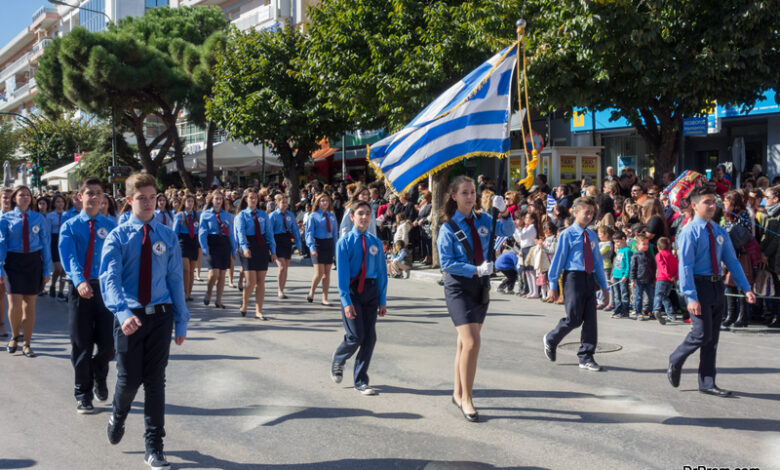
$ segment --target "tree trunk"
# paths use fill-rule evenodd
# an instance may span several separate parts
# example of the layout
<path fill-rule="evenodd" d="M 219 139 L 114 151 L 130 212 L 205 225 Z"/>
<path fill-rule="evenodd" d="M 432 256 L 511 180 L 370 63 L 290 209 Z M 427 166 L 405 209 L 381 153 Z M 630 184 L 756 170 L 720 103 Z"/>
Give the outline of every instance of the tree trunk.
<path fill-rule="evenodd" d="M 451 171 L 451 166 L 434 174 L 432 184 L 432 207 L 431 211 L 432 217 L 431 227 L 432 239 L 432 268 L 440 268 L 440 263 L 437 245 L 438 231 L 443 222 L 441 215 L 448 196 L 449 179 Z"/>
<path fill-rule="evenodd" d="M 682 127 L 681 113 L 678 108 L 661 106 L 658 102 L 653 102 L 648 107 L 640 109 L 640 113 L 643 119 L 636 119 L 631 122 L 653 153 L 655 165 L 654 179 L 659 183 L 665 172 L 674 170 L 679 149 L 679 133 Z"/>
<path fill-rule="evenodd" d="M 291 207 L 299 201 L 299 176 L 301 171 L 300 166 L 297 161 L 297 156 L 293 154 L 292 149 L 285 138 L 278 144 L 274 143 L 271 144 L 279 155 L 285 169 L 284 176 L 284 182 L 286 183 L 287 193 Z"/>
<path fill-rule="evenodd" d="M 214 142 L 214 138 L 217 128 L 215 122 L 209 121 L 207 126 L 206 157 L 206 182 L 203 189 L 207 190 L 211 187 L 214 177 L 214 163 L 213 158 Z"/>

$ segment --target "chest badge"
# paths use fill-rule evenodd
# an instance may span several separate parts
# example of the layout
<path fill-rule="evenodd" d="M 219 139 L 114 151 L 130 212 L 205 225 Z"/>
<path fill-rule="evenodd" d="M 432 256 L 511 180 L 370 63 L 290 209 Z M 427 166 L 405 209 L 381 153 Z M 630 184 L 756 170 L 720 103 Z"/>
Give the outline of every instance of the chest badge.
<path fill-rule="evenodd" d="M 485 226 L 480 226 L 477 230 L 480 237 L 487 237 L 489 234 L 489 229 Z"/>
<path fill-rule="evenodd" d="M 161 256 L 166 252 L 167 248 L 164 242 L 160 241 L 153 243 L 153 245 L 152 250 L 155 255 L 160 256 Z"/>
<path fill-rule="evenodd" d="M 371 245 L 368 251 L 373 256 L 374 256 L 378 254 L 378 247 L 375 245 Z"/>
<path fill-rule="evenodd" d="M 108 234 L 108 230 L 106 228 L 102 227 L 98 229 L 96 233 L 97 235 L 100 239 L 104 239 L 106 238 Z"/>
<path fill-rule="evenodd" d="M 37 234 L 38 234 L 40 230 L 40 226 L 38 225 L 34 225 L 31 229 L 32 233 Z"/>
<path fill-rule="evenodd" d="M 725 240 L 723 235 L 718 235 L 716 239 L 718 245 L 723 245 Z"/>
<path fill-rule="evenodd" d="M 194 221 L 193 223 L 193 227 L 196 228 L 200 227 L 199 226 L 199 222 L 198 221 Z"/>
<path fill-rule="evenodd" d="M 591 248 L 592 250 L 596 248 L 596 243 L 592 241 L 591 240 L 590 246 L 591 244 Z"/>

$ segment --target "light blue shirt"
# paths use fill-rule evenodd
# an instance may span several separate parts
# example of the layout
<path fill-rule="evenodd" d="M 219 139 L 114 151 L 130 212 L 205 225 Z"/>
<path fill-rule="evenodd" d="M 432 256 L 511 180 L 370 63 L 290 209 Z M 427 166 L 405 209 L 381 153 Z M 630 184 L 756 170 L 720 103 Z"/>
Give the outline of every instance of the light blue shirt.
<path fill-rule="evenodd" d="M 75 207 L 72 207 L 66 211 L 63 215 L 62 223 L 63 221 L 63 224 L 66 220 L 76 216 L 81 212 L 75 209 Z"/>
<path fill-rule="evenodd" d="M 751 287 L 736 256 L 731 240 L 727 232 L 723 227 L 695 216 L 680 232 L 677 236 L 680 285 L 681 293 L 686 296 L 689 302 L 698 301 L 698 297 L 694 281 L 694 275 L 712 276 L 713 274 L 708 231 L 706 227 L 708 223 L 712 227 L 719 269 L 722 261 L 731 273 L 738 287 L 744 292 L 750 291 Z M 720 270 L 719 275 L 725 274 Z"/>
<path fill-rule="evenodd" d="M 217 220 L 215 211 L 212 207 L 202 212 L 198 230 L 199 242 L 204 254 L 208 256 L 208 235 L 221 235 L 225 236 Z M 234 233 L 233 215 L 224 210 L 220 210 L 219 215 L 222 225 L 227 228 L 227 235 L 229 238 L 232 252 L 237 251 L 237 245 Z"/>
<path fill-rule="evenodd" d="M 45 217 L 49 224 L 51 234 L 59 234 L 61 225 L 69 219 L 66 212 L 59 213 L 55 211 L 53 211 L 46 214 Z"/>
<path fill-rule="evenodd" d="M 305 238 L 307 246 L 311 252 L 316 252 L 315 239 L 323 239 L 332 238 L 335 242 L 338 238 L 338 224 L 335 215 L 331 212 L 323 213 L 323 211 L 318 209 L 310 214 L 307 221 L 305 229 Z M 327 229 L 326 216 L 330 223 L 330 233 Z"/>
<path fill-rule="evenodd" d="M 386 306 L 387 275 L 386 262 L 381 240 L 375 236 L 365 232 L 360 232 L 356 227 L 337 242 L 336 249 L 336 261 L 338 276 L 338 285 L 341 302 L 344 307 L 351 305 L 350 286 L 351 280 L 359 275 L 362 266 L 363 252 L 362 238 L 365 234 L 366 250 L 366 279 L 375 279 L 377 288 L 380 296 L 379 301 L 379 306 Z"/>
<path fill-rule="evenodd" d="M 247 237 L 256 235 L 254 222 L 253 211 L 247 207 L 238 214 L 235 220 L 236 234 L 237 241 L 240 246 L 241 250 L 246 250 L 250 248 Z M 258 222 L 260 228 L 261 234 L 264 238 L 272 254 L 276 255 L 276 245 L 275 241 L 268 217 L 265 212 L 255 208 L 254 212 L 257 216 Z"/>
<path fill-rule="evenodd" d="M 200 217 L 200 213 L 196 211 L 185 212 L 178 212 L 174 217 L 173 231 L 177 234 L 184 234 L 189 235 L 189 223 L 187 219 L 191 216 L 193 219 L 193 230 L 194 236 L 197 240 L 199 233 Z"/>
<path fill-rule="evenodd" d="M 444 223 L 440 226 L 437 244 L 442 272 L 463 277 L 473 277 L 477 267 L 471 263 L 463 246 L 454 233 L 448 223 Z M 472 210 L 475 227 L 479 235 L 483 253 L 483 259 L 487 262 L 492 226 L 492 216 L 484 212 L 477 216 Z M 456 210 L 452 219 L 466 236 L 467 241 L 473 250 L 474 246 L 471 236 L 471 230 L 464 215 Z M 511 217 L 499 219 L 496 224 L 496 236 L 512 236 L 514 227 Z"/>
<path fill-rule="evenodd" d="M 295 216 L 290 210 L 286 211 L 284 215 L 281 213 L 280 209 L 277 209 L 272 212 L 269 218 L 274 235 L 290 232 L 294 238 L 296 247 L 300 252 L 302 248 L 300 234 Z"/>
<path fill-rule="evenodd" d="M 86 256 L 90 238 L 89 217 L 84 210 L 77 216 L 69 219 L 62 225 L 58 245 L 62 264 L 69 278 L 77 286 L 86 280 L 84 275 Z M 105 240 L 116 225 L 115 221 L 99 214 L 94 219 L 95 235 L 93 249 L 93 256 L 90 269 L 90 280 L 99 281 L 102 250 Z"/>
<path fill-rule="evenodd" d="M 154 215 L 154 220 L 170 228 L 173 228 L 174 222 L 174 218 L 173 214 L 169 211 L 164 212 L 159 209 L 156 209 Z M 162 220 L 165 219 L 165 221 Z"/>
<path fill-rule="evenodd" d="M 132 215 L 127 222 L 110 232 L 103 245 L 100 273 L 100 282 L 104 303 L 107 309 L 114 313 L 120 325 L 133 315 L 131 309 L 142 307 L 138 300 L 138 279 L 140 267 L 144 222 Z M 149 233 L 152 244 L 152 258 L 151 305 L 170 303 L 173 308 L 175 334 L 178 338 L 185 336 L 190 315 L 185 302 L 181 253 L 177 238 L 171 229 L 153 220 L 148 223 L 152 227 Z"/>
<path fill-rule="evenodd" d="M 4 214 L 0 221 L 0 276 L 5 276 L 4 263 L 8 252 L 23 253 L 23 225 L 22 212 L 17 207 Z M 49 226 L 42 214 L 28 209 L 26 213 L 28 222 L 28 229 L 29 253 L 42 251 L 43 271 L 44 276 L 50 276 L 51 248 Z"/>
<path fill-rule="evenodd" d="M 575 223 L 561 232 L 558 238 L 557 246 L 548 272 L 549 288 L 558 291 L 558 280 L 563 271 L 585 271 L 583 246 L 584 240 L 584 233 L 587 231 L 590 244 L 589 248 L 593 255 L 594 269 L 593 273 L 596 277 L 596 281 L 602 289 L 606 289 L 608 285 L 603 266 L 603 260 L 599 248 L 599 240 L 595 232 L 589 229 L 584 229 Z"/>
<path fill-rule="evenodd" d="M 126 212 L 122 213 L 119 217 L 118 221 L 118 225 L 121 225 L 128 221 L 129 219 L 132 215 L 132 210 L 127 210 Z"/>
<path fill-rule="evenodd" d="M 343 236 L 350 232 L 354 228 L 354 224 L 350 217 L 351 211 L 349 208 L 345 210 L 339 229 L 340 236 Z M 371 235 L 377 236 L 377 226 L 376 219 L 374 211 L 371 211 L 371 215 L 369 224 L 366 232 L 373 234 Z"/>

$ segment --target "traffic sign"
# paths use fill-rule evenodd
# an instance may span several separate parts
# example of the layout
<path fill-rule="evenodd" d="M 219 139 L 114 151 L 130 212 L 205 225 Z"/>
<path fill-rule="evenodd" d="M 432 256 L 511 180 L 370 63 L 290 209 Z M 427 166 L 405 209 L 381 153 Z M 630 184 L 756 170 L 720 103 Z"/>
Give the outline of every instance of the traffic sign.
<path fill-rule="evenodd" d="M 535 146 L 537 153 L 540 153 L 544 147 L 544 141 L 541 135 L 535 131 L 530 134 L 526 135 L 525 142 L 526 148 L 528 152 L 532 152 Z M 533 138 L 533 144 L 531 143 Z"/>

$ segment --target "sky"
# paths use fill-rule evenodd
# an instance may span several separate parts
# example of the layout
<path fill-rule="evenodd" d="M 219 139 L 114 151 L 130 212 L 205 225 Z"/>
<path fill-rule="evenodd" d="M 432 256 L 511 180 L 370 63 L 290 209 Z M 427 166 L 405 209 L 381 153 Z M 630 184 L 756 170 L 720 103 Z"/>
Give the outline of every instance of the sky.
<path fill-rule="evenodd" d="M 32 14 L 38 10 L 41 6 L 53 6 L 48 1 L 40 0 L 0 0 L 0 48 L 4 47 L 18 34 L 32 23 Z"/>

